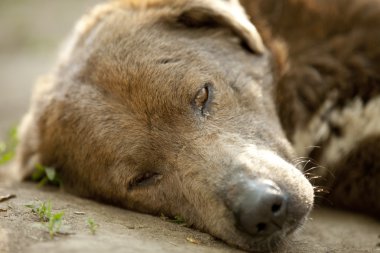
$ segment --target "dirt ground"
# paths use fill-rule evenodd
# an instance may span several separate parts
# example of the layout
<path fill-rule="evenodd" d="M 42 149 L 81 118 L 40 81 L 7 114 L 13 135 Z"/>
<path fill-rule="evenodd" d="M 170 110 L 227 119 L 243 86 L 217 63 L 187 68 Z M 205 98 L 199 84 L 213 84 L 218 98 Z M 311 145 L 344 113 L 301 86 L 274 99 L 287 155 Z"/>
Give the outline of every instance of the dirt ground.
<path fill-rule="evenodd" d="M 56 0 L 0 0 L 0 138 L 3 138 L 7 130 L 18 123 L 22 115 L 27 109 L 32 88 L 37 77 L 48 72 L 55 61 L 58 50 L 61 46 L 62 41 L 67 37 L 78 18 L 87 10 L 101 0 L 66 0 L 62 1 Z"/>
<path fill-rule="evenodd" d="M 0 196 L 15 193 L 16 197 L 7 201 L 0 203 L 0 252 L 8 253 L 25 252 L 33 253 L 48 252 L 62 253 L 67 252 L 95 253 L 106 252 L 178 252 L 182 253 L 203 252 L 217 253 L 230 252 L 241 252 L 215 239 L 209 235 L 163 219 L 158 217 L 137 213 L 85 199 L 78 198 L 61 192 L 56 188 L 45 187 L 40 190 L 35 183 L 23 183 L 10 187 L 0 186 Z M 314 252 L 318 253 L 373 252 L 380 252 L 380 248 L 375 246 L 380 242 L 380 224 L 367 217 L 334 210 L 323 209 L 314 211 L 305 227 L 294 235 L 287 249 L 281 252 L 298 253 Z M 51 201 L 54 212 L 64 212 L 62 233 L 51 240 L 46 228 L 40 226 L 39 218 L 26 205 L 35 203 L 39 201 Z M 90 216 L 99 226 L 95 235 L 91 234 L 86 222 Z"/>
<path fill-rule="evenodd" d="M 204 233 L 151 216 L 137 213 L 79 198 L 63 193 L 55 188 L 46 188 L 38 189 L 35 184 L 23 183 L 11 187 L 0 185 L 0 196 L 15 193 L 17 197 L 0 203 L 0 252 L 59 252 L 210 252 L 240 252 Z M 32 86 L 37 76 L 48 71 L 54 62 L 57 50 L 61 42 L 69 32 L 75 21 L 83 12 L 99 0 L 67 0 L 63 1 L 39 0 L 0 0 L 0 139 L 4 138 L 7 129 L 18 123 L 22 115 L 27 109 Z M 380 222 L 364 216 L 325 208 L 313 212 L 306 226 L 295 234 L 286 252 L 376 252 L 380 252 Z M 36 200 L 46 201 L 51 200 L 54 211 L 64 211 L 63 233 L 51 240 L 45 228 L 41 227 L 36 216 L 24 205 L 36 202 Z M 86 226 L 86 221 L 90 216 L 100 225 L 95 235 L 90 234 L 90 230 Z"/>

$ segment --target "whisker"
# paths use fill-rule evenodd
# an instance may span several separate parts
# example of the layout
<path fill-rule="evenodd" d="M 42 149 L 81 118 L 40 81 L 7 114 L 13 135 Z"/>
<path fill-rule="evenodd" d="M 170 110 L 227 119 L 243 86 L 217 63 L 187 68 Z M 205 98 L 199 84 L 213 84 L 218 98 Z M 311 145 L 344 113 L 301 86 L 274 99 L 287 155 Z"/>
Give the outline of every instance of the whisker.
<path fill-rule="evenodd" d="M 322 178 L 322 176 L 311 176 L 313 177 L 308 177 L 309 180 L 318 179 Z"/>
<path fill-rule="evenodd" d="M 307 165 L 312 162 L 310 159 L 304 164 L 304 165 L 302 169 L 302 171 L 304 171 Z"/>
<path fill-rule="evenodd" d="M 314 191 L 320 192 L 322 191 L 320 190 L 329 191 L 329 188 L 325 186 L 320 186 L 314 185 L 313 187 Z"/>
<path fill-rule="evenodd" d="M 315 189 L 314 192 L 317 193 L 324 193 L 328 194 L 331 192 L 329 190 L 325 189 Z"/>
<path fill-rule="evenodd" d="M 318 168 L 322 168 L 324 167 L 317 165 L 319 166 L 314 166 L 304 171 L 304 173 L 311 171 Z"/>
<path fill-rule="evenodd" d="M 322 147 L 317 145 L 313 145 L 311 146 L 306 147 L 306 149 L 315 148 L 319 149 Z"/>
<path fill-rule="evenodd" d="M 297 167 L 302 164 L 308 161 L 304 160 L 298 160 L 300 161 L 295 162 L 297 161 L 294 161 L 294 166 Z"/>
<path fill-rule="evenodd" d="M 292 162 L 297 164 L 295 165 L 300 165 L 298 164 L 306 162 L 311 159 L 308 157 L 299 157 L 297 158 L 295 158 Z"/>

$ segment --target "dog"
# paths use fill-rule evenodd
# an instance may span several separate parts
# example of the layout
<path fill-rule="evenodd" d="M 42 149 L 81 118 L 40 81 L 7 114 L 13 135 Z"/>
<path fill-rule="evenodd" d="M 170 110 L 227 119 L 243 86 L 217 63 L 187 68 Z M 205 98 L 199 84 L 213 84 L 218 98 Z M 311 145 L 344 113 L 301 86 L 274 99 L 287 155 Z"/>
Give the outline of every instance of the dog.
<path fill-rule="evenodd" d="M 227 0 L 192 1 L 158 0 L 139 1 L 129 0 L 115 0 L 98 6 L 80 20 L 61 55 L 56 68 L 37 83 L 31 106 L 20 127 L 20 142 L 13 179 L 23 179 L 30 175 L 37 163 L 54 167 L 61 177 L 65 191 L 146 213 L 182 217 L 190 226 L 205 231 L 229 244 L 248 251 L 267 251 L 281 246 L 291 233 L 305 222 L 314 202 L 314 187 L 306 177 L 311 172 L 329 179 L 326 187 L 334 188 L 332 199 L 350 208 L 367 210 L 370 202 L 374 213 L 379 213 L 379 204 L 356 196 L 367 192 L 375 197 L 380 196 L 376 183 L 380 177 L 376 161 L 378 137 L 366 134 L 351 136 L 360 124 L 369 124 L 377 131 L 376 116 L 363 122 L 361 117 L 375 112 L 377 87 L 360 97 L 349 96 L 345 89 L 378 86 L 379 67 L 370 65 L 376 63 L 380 53 L 368 32 L 367 21 L 379 22 L 373 7 L 355 18 L 363 25 L 336 38 L 331 35 L 332 30 L 317 30 L 332 21 L 326 7 L 342 5 L 343 1 L 323 2 L 308 0 L 268 1 L 247 1 Z M 298 156 L 308 156 L 327 168 L 336 165 L 335 180 L 328 178 L 325 167 L 314 168 L 298 163 Z M 360 114 L 358 125 L 346 126 L 351 112 Z M 374 182 L 368 188 L 352 185 L 359 178 L 367 183 Z M 286 15 L 300 10 L 306 11 L 303 17 Z M 346 76 L 338 76 L 353 66 L 359 67 Z M 360 6 L 378 6 L 373 0 Z M 279 6 L 283 12 L 280 16 L 273 10 Z M 345 14 L 357 15 L 345 6 Z M 372 46 L 374 50 L 367 52 L 362 46 Z M 360 81 L 354 84 L 352 77 L 357 75 Z M 361 173 L 368 169 L 373 171 L 373 175 Z M 345 189 L 348 184 L 351 188 L 351 196 Z M 345 43 L 350 38 L 350 47 L 346 48 Z"/>

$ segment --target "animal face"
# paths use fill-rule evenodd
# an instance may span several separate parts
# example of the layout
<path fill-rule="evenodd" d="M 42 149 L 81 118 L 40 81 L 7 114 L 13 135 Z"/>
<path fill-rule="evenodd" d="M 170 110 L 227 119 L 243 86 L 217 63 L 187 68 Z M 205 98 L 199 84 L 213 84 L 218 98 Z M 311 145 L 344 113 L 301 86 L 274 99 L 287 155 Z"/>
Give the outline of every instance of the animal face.
<path fill-rule="evenodd" d="M 116 2 L 100 6 L 80 22 L 69 47 L 54 73 L 46 80 L 38 85 L 33 107 L 24 122 L 23 144 L 20 150 L 22 167 L 37 161 L 57 168 L 68 191 L 120 205 L 130 209 L 153 214 L 180 215 L 190 225 L 207 232 L 231 244 L 247 250 L 265 250 L 275 245 L 303 222 L 313 203 L 313 189 L 299 170 L 292 164 L 293 154 L 279 123 L 272 96 L 274 85 L 271 54 L 262 46 L 260 38 L 236 2 L 211 1 L 207 4 L 201 1 L 168 6 L 157 4 L 144 8 L 132 7 L 130 3 Z"/>

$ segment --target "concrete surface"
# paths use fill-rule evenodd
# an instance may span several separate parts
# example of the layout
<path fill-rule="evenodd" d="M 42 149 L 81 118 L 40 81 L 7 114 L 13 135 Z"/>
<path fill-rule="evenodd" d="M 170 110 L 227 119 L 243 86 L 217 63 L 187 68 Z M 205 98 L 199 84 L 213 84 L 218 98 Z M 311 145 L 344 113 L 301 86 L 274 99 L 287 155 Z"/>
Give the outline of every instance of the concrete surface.
<path fill-rule="evenodd" d="M 140 214 L 68 195 L 51 188 L 37 189 L 35 184 L 23 183 L 12 187 L 0 186 L 0 196 L 10 193 L 17 194 L 16 198 L 0 203 L 0 252 L 141 252 L 240 252 L 206 234 L 147 215 Z M 84 11 L 99 0 L 0 0 L 0 139 L 4 138 L 6 130 L 17 123 L 27 108 L 32 87 L 37 76 L 47 72 L 54 62 L 60 43 L 69 32 L 75 21 Z M 380 252 L 380 222 L 364 216 L 328 209 L 315 210 L 305 228 L 297 232 L 289 246 L 287 252 Z M 51 239 L 46 231 L 38 225 L 38 219 L 25 205 L 33 202 L 37 199 L 44 201 L 51 200 L 55 210 L 64 212 L 64 230 L 67 234 Z M 88 217 L 92 217 L 100 225 L 95 236 L 90 234 L 85 222 Z M 78 211 L 85 212 L 83 216 L 74 213 Z"/>
<path fill-rule="evenodd" d="M 0 138 L 4 138 L 4 133 L 11 127 L 15 125 L 19 122 L 22 115 L 27 109 L 32 88 L 35 80 L 40 75 L 48 72 L 55 60 L 59 48 L 62 42 L 70 32 L 77 19 L 88 9 L 101 0 L 1 0 L 0 3 Z"/>
<path fill-rule="evenodd" d="M 12 187 L 0 186 L 0 196 L 15 194 L 16 198 L 0 203 L 0 252 L 8 253 L 25 252 L 35 253 L 46 252 L 55 252 L 59 253 L 70 252 L 90 253 L 113 252 L 178 252 L 182 253 L 199 252 L 216 252 L 220 253 L 229 252 L 242 252 L 229 246 L 207 234 L 153 216 L 137 213 L 85 199 L 79 198 L 59 191 L 59 189 L 46 187 L 39 189 L 36 184 L 28 183 L 22 183 Z M 315 210 L 305 227 L 294 235 L 288 243 L 287 249 L 280 252 L 302 253 L 313 252 L 319 253 L 372 252 L 380 252 L 380 248 L 376 246 L 380 241 L 380 224 L 371 218 L 335 210 L 322 209 Z M 25 205 L 35 203 L 39 200 L 45 202 L 51 200 L 54 212 L 64 212 L 62 233 L 51 240 L 46 228 L 41 227 L 37 216 Z M 99 226 L 96 230 L 96 234 L 92 235 L 85 223 L 90 216 Z"/>

